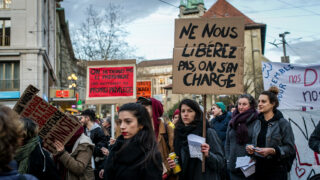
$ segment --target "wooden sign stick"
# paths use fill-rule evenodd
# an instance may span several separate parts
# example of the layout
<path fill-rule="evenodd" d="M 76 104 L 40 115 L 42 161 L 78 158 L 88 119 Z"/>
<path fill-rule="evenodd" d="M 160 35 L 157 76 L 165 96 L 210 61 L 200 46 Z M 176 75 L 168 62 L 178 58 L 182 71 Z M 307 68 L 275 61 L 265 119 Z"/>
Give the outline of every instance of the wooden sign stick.
<path fill-rule="evenodd" d="M 204 105 L 203 109 L 204 107 L 203 118 L 203 133 L 202 135 L 205 139 L 206 137 L 206 99 L 207 95 L 206 94 L 202 96 L 203 100 L 203 107 Z M 205 154 L 203 153 L 202 168 L 202 173 L 206 172 L 205 171 Z"/>

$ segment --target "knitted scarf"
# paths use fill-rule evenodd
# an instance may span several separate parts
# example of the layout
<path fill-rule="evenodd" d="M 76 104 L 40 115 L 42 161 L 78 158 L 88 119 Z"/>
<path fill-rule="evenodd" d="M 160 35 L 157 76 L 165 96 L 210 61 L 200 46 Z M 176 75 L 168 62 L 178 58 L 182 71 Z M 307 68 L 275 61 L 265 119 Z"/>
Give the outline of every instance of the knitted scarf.
<path fill-rule="evenodd" d="M 236 132 L 237 138 L 237 143 L 241 145 L 247 143 L 248 139 L 248 134 L 247 121 L 249 121 L 257 119 L 258 113 L 254 108 L 251 108 L 246 111 L 242 113 L 239 113 L 239 111 L 237 109 L 233 112 L 231 121 L 230 122 L 230 127 L 234 129 Z M 250 118 L 250 120 L 247 119 Z"/>
<path fill-rule="evenodd" d="M 15 159 L 19 164 L 18 172 L 22 174 L 28 173 L 28 164 L 30 155 L 38 144 L 39 144 L 40 140 L 39 136 L 35 136 L 35 137 L 31 139 L 24 145 L 19 148 L 16 153 L 15 158 Z"/>

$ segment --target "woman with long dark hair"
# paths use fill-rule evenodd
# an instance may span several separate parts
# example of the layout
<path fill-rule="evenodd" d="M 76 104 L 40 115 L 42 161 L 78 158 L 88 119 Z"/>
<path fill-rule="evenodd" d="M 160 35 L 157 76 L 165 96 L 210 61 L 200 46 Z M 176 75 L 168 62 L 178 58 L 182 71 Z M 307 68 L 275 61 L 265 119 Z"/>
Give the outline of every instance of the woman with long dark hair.
<path fill-rule="evenodd" d="M 106 164 L 105 163 L 104 179 L 109 180 L 122 180 L 126 179 L 135 180 L 162 180 L 162 162 L 160 153 L 158 149 L 150 117 L 146 109 L 143 105 L 136 103 L 128 103 L 120 107 L 118 115 L 120 116 L 118 118 L 120 125 L 121 134 L 117 139 L 115 143 L 111 148 Z"/>
<path fill-rule="evenodd" d="M 247 155 L 245 148 L 247 143 L 251 143 L 254 123 L 257 119 L 258 113 L 256 109 L 256 101 L 250 94 L 244 94 L 239 96 L 237 101 L 236 108 L 232 114 L 232 117 L 229 124 L 226 135 L 225 152 L 227 163 L 227 168 L 228 174 L 231 180 L 252 179 L 255 177 L 251 176 L 246 178 L 240 168 L 236 168 L 236 163 L 237 157 L 241 157 Z"/>
<path fill-rule="evenodd" d="M 223 179 L 224 169 L 224 164 L 225 164 L 222 146 L 219 138 L 213 129 L 210 129 L 208 123 L 206 127 L 206 142 L 201 145 L 201 150 L 205 156 L 205 173 L 202 173 L 201 166 L 202 168 L 202 163 L 200 159 L 196 158 L 191 158 L 188 145 L 187 136 L 190 134 L 194 134 L 202 137 L 203 125 L 202 121 L 203 114 L 197 102 L 189 99 L 184 99 L 179 106 L 180 114 L 179 119 L 177 123 L 175 128 L 174 147 L 176 153 L 182 170 L 178 175 L 179 179 L 188 180 L 205 180 L 209 179 L 214 180 L 218 180 Z M 175 162 L 168 157 L 168 162 L 171 168 L 175 168 Z"/>
<path fill-rule="evenodd" d="M 254 154 L 256 161 L 256 166 L 255 179 L 264 180 L 287 180 L 287 172 L 289 172 L 291 168 L 292 163 L 295 157 L 294 141 L 294 137 L 292 129 L 290 123 L 284 118 L 282 114 L 277 108 L 279 106 L 279 102 L 277 96 L 280 90 L 276 87 L 272 87 L 267 91 L 265 91 L 260 94 L 258 102 L 258 109 L 260 113 L 258 117 L 258 121 L 256 121 L 253 132 L 252 145 L 248 145 L 246 149 L 249 154 Z M 255 146 L 257 148 L 252 148 Z"/>

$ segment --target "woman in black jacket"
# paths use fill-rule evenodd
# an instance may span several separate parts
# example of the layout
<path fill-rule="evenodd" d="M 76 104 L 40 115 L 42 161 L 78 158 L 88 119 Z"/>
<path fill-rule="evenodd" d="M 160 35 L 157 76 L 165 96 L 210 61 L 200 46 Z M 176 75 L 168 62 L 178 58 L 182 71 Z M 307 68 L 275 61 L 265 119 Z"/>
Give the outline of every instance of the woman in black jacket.
<path fill-rule="evenodd" d="M 122 135 L 118 137 L 115 143 L 111 148 L 110 153 L 105 164 L 104 179 L 109 180 L 158 180 L 162 180 L 162 162 L 160 153 L 158 149 L 152 126 L 150 117 L 145 107 L 137 103 L 129 103 L 123 105 L 119 110 L 119 116 L 118 118 Z"/>
<path fill-rule="evenodd" d="M 223 151 L 220 140 L 214 130 L 208 127 L 208 122 L 207 125 L 206 142 L 201 145 L 201 150 L 205 156 L 205 173 L 202 173 L 201 166 L 202 168 L 202 163 L 200 159 L 196 158 L 191 158 L 190 156 L 187 138 L 188 134 L 194 134 L 202 137 L 203 123 L 202 119 L 203 113 L 200 109 L 198 103 L 192 100 L 188 99 L 184 99 L 179 106 L 180 114 L 179 119 L 176 125 L 174 135 L 174 148 L 178 158 L 182 170 L 179 174 L 179 179 L 184 180 L 219 180 L 223 179 L 224 175 L 224 165 L 225 163 Z M 175 162 L 168 157 L 168 162 L 171 168 L 175 168 Z"/>
<path fill-rule="evenodd" d="M 287 180 L 287 172 L 290 171 L 293 160 L 295 157 L 294 141 L 294 137 L 290 123 L 284 119 L 282 113 L 276 108 L 279 106 L 279 102 L 277 96 L 279 89 L 275 87 L 271 87 L 268 91 L 265 91 L 260 94 L 258 102 L 258 108 L 260 113 L 254 127 L 252 143 L 253 144 L 246 147 L 247 152 L 254 155 L 256 159 L 256 166 L 255 179 L 264 180 Z"/>
<path fill-rule="evenodd" d="M 37 124 L 32 120 L 27 118 L 23 118 L 19 120 L 21 120 L 23 124 L 24 137 L 23 138 L 23 144 L 17 151 L 14 159 L 18 162 L 18 169 L 19 173 L 23 174 L 27 173 L 31 174 L 35 176 L 39 179 L 52 180 L 60 180 L 58 172 L 55 165 L 48 152 L 42 148 L 40 137 L 38 135 L 38 131 L 39 129 Z"/>

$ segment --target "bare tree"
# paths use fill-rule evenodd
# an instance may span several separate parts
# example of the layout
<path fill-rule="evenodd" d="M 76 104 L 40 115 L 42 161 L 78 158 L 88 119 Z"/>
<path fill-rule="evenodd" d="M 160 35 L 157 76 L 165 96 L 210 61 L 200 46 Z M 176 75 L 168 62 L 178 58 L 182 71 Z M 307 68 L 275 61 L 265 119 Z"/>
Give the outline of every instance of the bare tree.
<path fill-rule="evenodd" d="M 91 5 L 87 8 L 86 13 L 86 18 L 81 24 L 79 28 L 74 31 L 73 37 L 73 45 L 77 58 L 87 60 L 99 60 L 120 59 L 132 57 L 132 52 L 135 50 L 129 46 L 125 39 L 128 33 L 125 29 L 125 23 L 123 17 L 120 6 L 110 3 L 108 7 L 103 11 L 99 12 Z"/>

